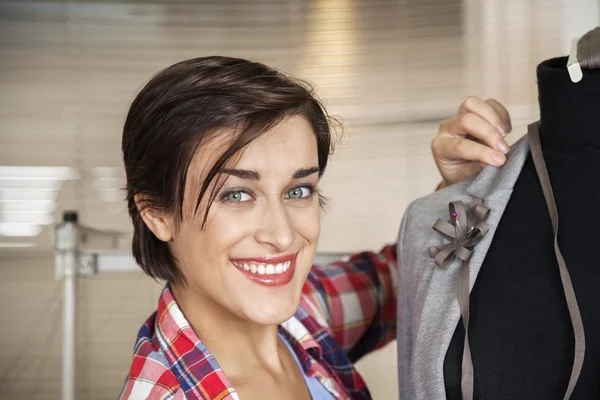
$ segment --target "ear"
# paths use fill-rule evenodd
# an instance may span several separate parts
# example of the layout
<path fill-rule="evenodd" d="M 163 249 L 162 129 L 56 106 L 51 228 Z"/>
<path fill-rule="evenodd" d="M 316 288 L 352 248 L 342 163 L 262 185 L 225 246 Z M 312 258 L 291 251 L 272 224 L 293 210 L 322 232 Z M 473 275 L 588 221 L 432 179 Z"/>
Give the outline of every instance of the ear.
<path fill-rule="evenodd" d="M 173 239 L 174 233 L 174 221 L 172 216 L 164 214 L 146 206 L 147 202 L 143 196 L 144 195 L 135 195 L 134 198 L 135 203 L 145 224 L 153 233 L 158 239 L 164 242 L 167 242 Z"/>

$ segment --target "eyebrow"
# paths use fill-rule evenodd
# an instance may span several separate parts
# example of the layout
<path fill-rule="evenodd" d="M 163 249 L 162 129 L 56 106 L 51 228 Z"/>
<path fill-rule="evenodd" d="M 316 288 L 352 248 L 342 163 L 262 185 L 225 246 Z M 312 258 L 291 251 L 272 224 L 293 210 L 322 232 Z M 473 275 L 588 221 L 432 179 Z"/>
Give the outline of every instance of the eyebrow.
<path fill-rule="evenodd" d="M 258 172 L 254 170 L 236 169 L 224 169 L 220 171 L 222 173 L 230 175 L 246 180 L 251 180 L 255 181 L 260 180 L 261 176 Z M 320 172 L 320 167 L 311 167 L 309 168 L 302 168 L 297 170 L 293 175 L 292 179 L 300 179 Z"/>
<path fill-rule="evenodd" d="M 224 169 L 220 172 L 230 175 L 246 180 L 260 180 L 260 174 L 256 171 L 252 170 L 236 169 Z"/>
<path fill-rule="evenodd" d="M 293 176 L 293 179 L 300 179 L 320 172 L 320 168 L 318 167 L 311 167 L 309 168 L 303 168 L 296 171 Z"/>

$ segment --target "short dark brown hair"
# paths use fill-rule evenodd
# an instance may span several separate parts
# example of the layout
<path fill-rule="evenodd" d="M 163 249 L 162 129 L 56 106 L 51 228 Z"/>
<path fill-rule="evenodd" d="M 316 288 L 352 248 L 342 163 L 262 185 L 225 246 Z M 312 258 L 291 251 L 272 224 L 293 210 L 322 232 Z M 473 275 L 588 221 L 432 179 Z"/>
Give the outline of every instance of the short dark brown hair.
<path fill-rule="evenodd" d="M 156 279 L 183 283 L 183 278 L 167 244 L 158 239 L 144 223 L 138 207 L 176 214 L 182 221 L 185 185 L 189 166 L 201 142 L 226 129 L 235 132 L 234 138 L 211 168 L 204 182 L 196 203 L 196 213 L 212 181 L 231 158 L 250 143 L 287 116 L 300 115 L 305 117 L 314 131 L 317 140 L 320 175 L 324 172 L 332 149 L 331 124 L 338 121 L 329 117 L 321 102 L 317 99 L 311 86 L 305 82 L 295 79 L 261 63 L 235 58 L 212 56 L 187 60 L 174 64 L 152 77 L 135 98 L 129 109 L 123 129 L 122 150 L 127 182 L 126 187 L 129 213 L 134 227 L 132 247 L 134 257 L 145 273 Z M 203 227 L 216 193 L 214 188 L 209 195 L 203 221 Z M 136 195 L 144 201 L 136 205 Z"/>

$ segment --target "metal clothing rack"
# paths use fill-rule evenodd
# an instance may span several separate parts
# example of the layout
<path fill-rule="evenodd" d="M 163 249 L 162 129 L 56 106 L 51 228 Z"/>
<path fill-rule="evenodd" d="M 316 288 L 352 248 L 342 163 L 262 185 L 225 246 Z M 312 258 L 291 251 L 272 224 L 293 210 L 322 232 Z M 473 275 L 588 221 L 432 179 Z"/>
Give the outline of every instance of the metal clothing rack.
<path fill-rule="evenodd" d="M 141 271 L 131 254 L 118 250 L 119 240 L 123 233 L 112 231 L 103 231 L 83 226 L 79 223 L 77 211 L 69 211 L 64 213 L 62 222 L 55 227 L 54 234 L 55 264 L 55 278 L 63 280 L 63 327 L 62 350 L 62 400 L 76 400 L 76 350 L 77 284 L 78 279 L 90 277 L 103 272 L 124 272 Z M 315 259 L 315 264 L 324 264 L 339 260 L 348 260 L 349 253 L 329 253 L 318 253 Z"/>

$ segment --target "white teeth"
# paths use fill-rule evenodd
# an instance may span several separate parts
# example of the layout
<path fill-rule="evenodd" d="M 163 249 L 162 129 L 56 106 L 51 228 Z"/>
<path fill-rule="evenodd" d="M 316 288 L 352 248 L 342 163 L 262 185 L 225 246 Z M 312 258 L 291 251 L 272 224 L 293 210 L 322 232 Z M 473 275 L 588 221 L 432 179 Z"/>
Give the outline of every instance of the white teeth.
<path fill-rule="evenodd" d="M 267 274 L 267 275 L 278 274 L 285 272 L 291 267 L 291 261 L 288 261 L 276 264 L 248 263 L 244 263 L 236 261 L 232 261 L 232 263 L 235 267 L 249 271 L 256 274 L 257 273 L 262 275 Z"/>

